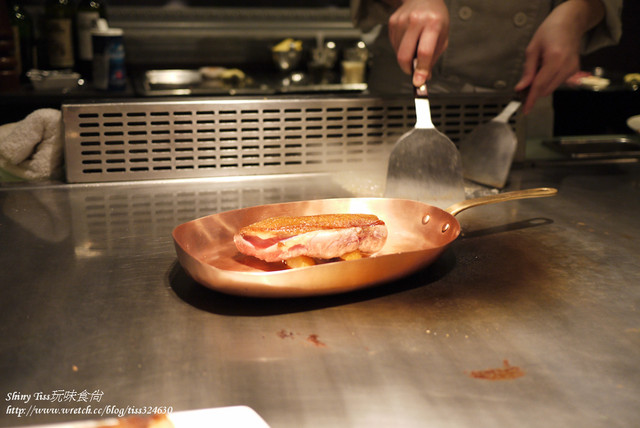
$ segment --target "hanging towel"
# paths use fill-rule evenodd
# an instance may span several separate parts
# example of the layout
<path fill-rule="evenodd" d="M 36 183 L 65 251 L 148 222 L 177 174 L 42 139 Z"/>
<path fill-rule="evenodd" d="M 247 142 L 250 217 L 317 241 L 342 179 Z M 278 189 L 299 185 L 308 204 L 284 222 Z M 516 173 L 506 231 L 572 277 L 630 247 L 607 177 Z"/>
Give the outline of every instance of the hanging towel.
<path fill-rule="evenodd" d="M 20 121 L 0 126 L 0 168 L 17 177 L 27 180 L 34 180 L 54 178 L 60 178 L 62 173 L 63 147 L 63 128 L 60 110 L 46 108 L 36 110 Z"/>

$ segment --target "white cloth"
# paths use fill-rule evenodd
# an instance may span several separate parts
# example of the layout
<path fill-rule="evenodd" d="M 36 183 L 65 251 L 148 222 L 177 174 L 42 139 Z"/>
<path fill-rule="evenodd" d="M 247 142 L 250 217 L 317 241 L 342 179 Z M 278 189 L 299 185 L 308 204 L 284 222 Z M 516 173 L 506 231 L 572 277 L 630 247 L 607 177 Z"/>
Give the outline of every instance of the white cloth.
<path fill-rule="evenodd" d="M 0 126 L 0 168 L 17 177 L 28 180 L 34 180 L 52 178 L 57 178 L 61 175 L 63 154 L 63 130 L 61 112 L 55 109 L 37 109 L 21 121 Z"/>

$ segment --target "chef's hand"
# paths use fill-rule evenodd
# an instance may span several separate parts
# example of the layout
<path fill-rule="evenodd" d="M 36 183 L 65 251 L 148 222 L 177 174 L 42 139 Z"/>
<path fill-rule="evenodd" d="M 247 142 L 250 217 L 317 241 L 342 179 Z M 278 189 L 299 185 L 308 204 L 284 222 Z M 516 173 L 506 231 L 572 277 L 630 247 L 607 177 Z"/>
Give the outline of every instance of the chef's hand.
<path fill-rule="evenodd" d="M 413 85 L 419 87 L 431 78 L 432 68 L 439 57 L 445 50 L 448 44 L 449 24 L 449 15 L 447 7 L 442 0 L 403 0 L 401 4 L 389 18 L 389 38 L 397 56 L 398 64 L 404 72 L 413 76 Z"/>
<path fill-rule="evenodd" d="M 529 87 L 529 92 L 522 109 L 525 114 L 530 112 L 538 98 L 549 95 L 569 77 L 579 70 L 580 64 L 579 60 L 581 41 L 584 34 L 600 22 L 604 16 L 604 8 L 600 0 L 569 0 L 557 6 L 543 22 L 535 33 L 525 52 L 526 57 L 522 77 L 515 87 L 515 91 L 522 91 Z"/>

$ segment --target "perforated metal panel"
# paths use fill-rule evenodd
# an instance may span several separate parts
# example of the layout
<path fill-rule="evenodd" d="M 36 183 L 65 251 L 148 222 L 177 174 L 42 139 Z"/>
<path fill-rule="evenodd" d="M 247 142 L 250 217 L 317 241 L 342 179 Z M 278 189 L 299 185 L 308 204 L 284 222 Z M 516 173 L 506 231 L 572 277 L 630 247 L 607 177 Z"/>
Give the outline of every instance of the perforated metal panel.
<path fill-rule="evenodd" d="M 318 98 L 236 99 L 217 99 L 209 101 L 133 102 L 64 105 L 62 109 L 65 127 L 65 152 L 67 180 L 74 183 L 134 180 L 231 176 L 286 173 L 327 172 L 340 168 L 385 161 L 395 141 L 415 124 L 415 112 L 412 99 L 350 98 Z M 431 102 L 432 118 L 437 128 L 455 141 L 478 124 L 495 116 L 508 100 L 504 99 L 456 98 L 451 102 L 436 97 Z"/>

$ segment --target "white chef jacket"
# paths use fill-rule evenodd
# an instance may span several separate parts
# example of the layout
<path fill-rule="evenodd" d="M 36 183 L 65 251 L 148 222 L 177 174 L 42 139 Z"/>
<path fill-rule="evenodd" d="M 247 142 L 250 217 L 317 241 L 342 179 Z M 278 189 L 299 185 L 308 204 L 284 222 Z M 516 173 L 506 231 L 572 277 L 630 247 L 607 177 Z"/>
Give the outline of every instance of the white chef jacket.
<path fill-rule="evenodd" d="M 445 0 L 450 16 L 449 46 L 440 58 L 433 71 L 434 80 L 461 86 L 502 90 L 511 90 L 521 77 L 526 48 L 536 30 L 550 12 L 561 0 Z M 581 53 L 585 54 L 602 47 L 618 43 L 622 30 L 621 20 L 622 0 L 601 0 L 605 8 L 605 19 L 585 35 Z M 353 23 L 365 32 L 372 29 L 377 24 L 386 24 L 392 11 L 389 7 L 378 0 L 351 0 L 351 10 Z M 378 38 L 382 46 L 374 49 L 374 67 L 385 68 L 386 79 L 389 80 L 390 68 L 380 63 L 386 61 L 395 62 L 395 53 L 389 51 L 389 45 L 386 26 Z M 392 79 L 401 79 L 394 71 Z M 380 58 L 392 53 L 392 58 Z"/>

